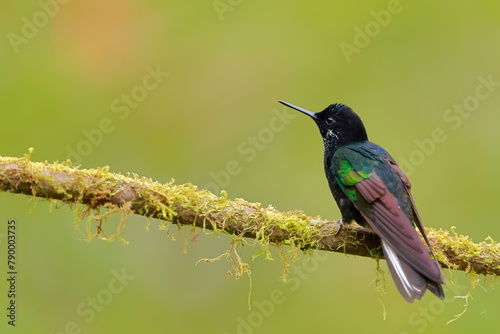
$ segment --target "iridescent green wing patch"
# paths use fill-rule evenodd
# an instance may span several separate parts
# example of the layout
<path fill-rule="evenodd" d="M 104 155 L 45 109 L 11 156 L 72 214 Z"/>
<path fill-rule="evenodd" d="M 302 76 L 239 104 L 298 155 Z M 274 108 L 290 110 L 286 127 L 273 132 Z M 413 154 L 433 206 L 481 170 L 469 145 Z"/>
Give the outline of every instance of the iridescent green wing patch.
<path fill-rule="evenodd" d="M 338 166 L 336 166 L 337 170 L 335 171 L 337 176 L 336 177 L 337 181 L 340 186 L 346 193 L 352 201 L 357 201 L 357 194 L 354 185 L 370 177 L 373 173 L 362 170 L 355 170 L 348 160 L 341 160 Z"/>

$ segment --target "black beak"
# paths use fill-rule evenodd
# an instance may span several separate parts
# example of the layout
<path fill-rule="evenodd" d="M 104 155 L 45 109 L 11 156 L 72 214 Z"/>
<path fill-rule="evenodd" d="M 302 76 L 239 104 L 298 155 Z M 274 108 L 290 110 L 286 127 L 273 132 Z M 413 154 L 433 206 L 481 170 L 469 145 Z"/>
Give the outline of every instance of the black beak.
<path fill-rule="evenodd" d="M 316 115 L 315 113 L 297 106 L 294 105 L 284 101 L 278 100 L 278 102 L 293 109 L 297 110 L 313 118 L 314 119 L 316 119 Z"/>

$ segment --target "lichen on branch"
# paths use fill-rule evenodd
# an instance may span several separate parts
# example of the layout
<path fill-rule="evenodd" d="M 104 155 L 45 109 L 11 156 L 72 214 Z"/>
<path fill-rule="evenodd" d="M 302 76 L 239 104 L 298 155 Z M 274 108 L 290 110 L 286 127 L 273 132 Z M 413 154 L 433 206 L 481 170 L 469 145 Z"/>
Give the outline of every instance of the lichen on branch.
<path fill-rule="evenodd" d="M 99 212 L 106 209 L 108 213 L 136 214 L 182 225 L 187 225 L 226 233 L 236 238 L 254 238 L 266 253 L 269 245 L 290 246 L 294 249 L 315 249 L 375 258 L 383 258 L 379 237 L 369 230 L 355 224 L 345 224 L 337 234 L 338 226 L 337 221 L 329 221 L 316 217 L 311 217 L 299 210 L 282 212 L 271 206 L 248 202 L 239 198 L 229 200 L 224 192 L 221 197 L 190 184 L 161 183 L 133 174 L 124 175 L 110 172 L 107 167 L 87 170 L 71 166 L 69 161 L 65 163 L 32 162 L 30 158 L 31 152 L 22 158 L 10 157 L 0 157 L 0 191 L 15 193 L 61 201 L 70 205 L 77 204 L 87 206 L 82 215 L 92 211 Z M 427 228 L 428 236 L 442 267 L 488 275 L 500 276 L 500 244 L 490 238 L 475 244 L 469 237 L 457 234 L 453 227 L 450 231 Z"/>

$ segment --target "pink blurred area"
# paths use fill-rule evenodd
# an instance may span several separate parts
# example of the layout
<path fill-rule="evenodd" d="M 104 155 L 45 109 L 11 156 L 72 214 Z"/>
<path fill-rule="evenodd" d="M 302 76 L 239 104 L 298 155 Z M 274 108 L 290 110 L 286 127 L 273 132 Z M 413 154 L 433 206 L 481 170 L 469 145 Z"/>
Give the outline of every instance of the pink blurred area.
<path fill-rule="evenodd" d="M 54 17 L 51 27 L 52 39 L 55 51 L 63 66 L 69 73 L 80 72 L 99 85 L 107 85 L 120 80 L 135 72 L 145 64 L 150 63 L 160 56 L 155 51 L 155 45 L 162 43 L 165 20 L 151 9 L 146 2 L 136 3 L 133 9 L 130 2 L 125 0 L 111 0 L 107 1 L 90 0 L 78 2 L 72 2 L 59 9 L 65 11 L 64 15 L 58 15 Z"/>

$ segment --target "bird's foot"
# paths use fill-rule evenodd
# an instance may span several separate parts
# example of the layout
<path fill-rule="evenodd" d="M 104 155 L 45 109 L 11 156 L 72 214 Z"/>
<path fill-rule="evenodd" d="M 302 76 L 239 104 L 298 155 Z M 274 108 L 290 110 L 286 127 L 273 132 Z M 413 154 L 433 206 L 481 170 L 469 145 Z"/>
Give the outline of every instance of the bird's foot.
<path fill-rule="evenodd" d="M 337 221 L 338 227 L 337 225 L 337 229 L 334 235 L 337 236 L 340 231 L 343 225 L 343 223 L 342 219 L 338 219 Z"/>

